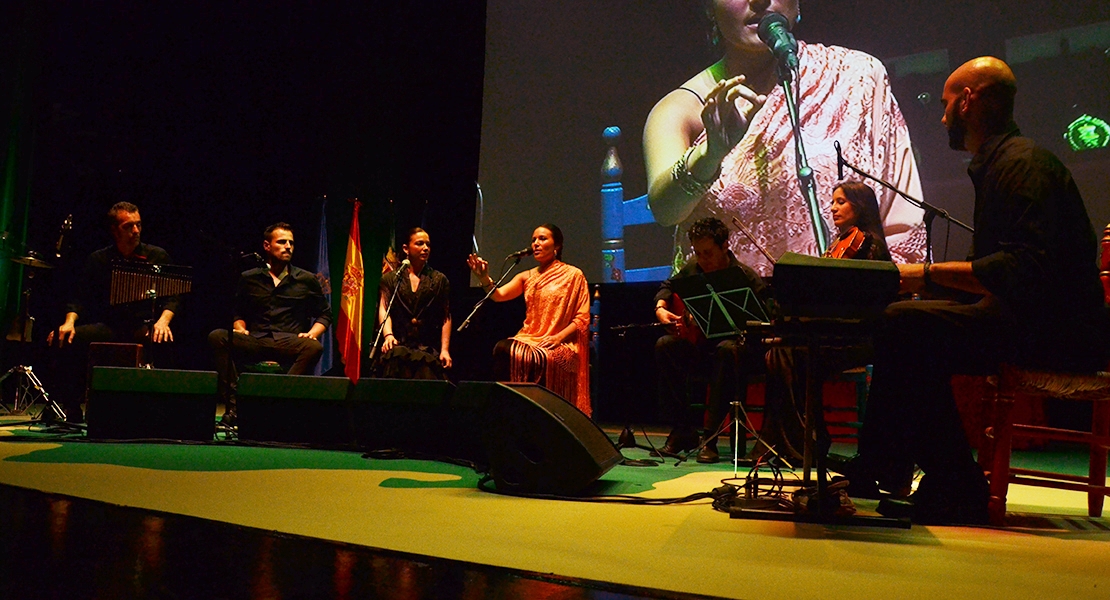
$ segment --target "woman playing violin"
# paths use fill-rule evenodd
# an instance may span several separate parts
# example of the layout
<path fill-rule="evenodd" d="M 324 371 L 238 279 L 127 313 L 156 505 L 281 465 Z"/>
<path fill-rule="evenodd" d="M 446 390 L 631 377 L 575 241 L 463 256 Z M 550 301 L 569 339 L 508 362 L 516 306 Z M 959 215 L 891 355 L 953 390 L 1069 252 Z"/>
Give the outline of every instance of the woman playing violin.
<path fill-rule="evenodd" d="M 789 347 L 775 347 L 767 353 L 768 374 L 766 384 L 764 420 L 760 433 L 760 441 L 750 454 L 751 459 L 763 455 L 772 447 L 791 464 L 800 464 L 803 449 L 804 431 L 802 412 L 807 364 L 806 356 Z M 830 258 L 879 260 L 891 260 L 881 224 L 876 196 L 870 187 L 859 181 L 844 181 L 834 188 L 831 207 L 832 219 L 840 234 L 823 256 Z M 843 348 L 823 353 L 815 376 L 820 382 L 842 370 L 870 362 L 872 351 L 868 346 Z M 818 438 L 827 442 L 827 432 L 823 430 L 823 424 Z M 819 385 L 816 393 L 822 394 Z M 818 405 L 824 404 L 818 398 Z"/>
<path fill-rule="evenodd" d="M 892 260 L 883 233 L 876 195 L 870 186 L 858 181 L 845 181 L 835 187 L 832 194 L 831 215 L 839 233 L 838 237 L 825 253 L 825 257 L 837 258 L 879 260 Z"/>

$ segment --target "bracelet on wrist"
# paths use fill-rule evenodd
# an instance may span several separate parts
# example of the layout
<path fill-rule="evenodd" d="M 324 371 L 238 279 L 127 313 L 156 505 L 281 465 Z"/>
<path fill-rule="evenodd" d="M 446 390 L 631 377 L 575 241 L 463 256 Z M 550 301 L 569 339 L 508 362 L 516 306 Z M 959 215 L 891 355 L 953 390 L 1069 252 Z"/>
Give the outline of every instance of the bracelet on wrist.
<path fill-rule="evenodd" d="M 699 179 L 690 171 L 689 164 L 690 159 L 697 146 L 696 144 L 687 149 L 681 158 L 676 162 L 672 168 L 672 177 L 686 194 L 690 196 L 701 196 L 708 192 L 709 188 L 713 183 L 721 175 L 721 165 L 719 165 L 716 171 L 709 181 L 703 181 Z"/>

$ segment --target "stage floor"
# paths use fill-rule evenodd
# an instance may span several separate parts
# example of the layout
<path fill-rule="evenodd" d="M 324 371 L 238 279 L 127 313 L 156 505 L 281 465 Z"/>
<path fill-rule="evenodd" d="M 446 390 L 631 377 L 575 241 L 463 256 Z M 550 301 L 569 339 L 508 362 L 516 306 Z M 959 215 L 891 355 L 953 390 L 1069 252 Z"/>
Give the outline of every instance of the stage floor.
<path fill-rule="evenodd" d="M 541 581 L 544 573 L 574 589 L 629 597 L 686 594 L 739 598 L 895 598 L 980 597 L 985 598 L 1110 597 L 1110 578 L 1103 573 L 1110 526 L 1104 519 L 1087 519 L 1084 494 L 1012 486 L 1009 510 L 1021 516 L 1011 528 L 920 527 L 904 530 L 740 520 L 713 509 L 708 500 L 668 505 L 634 505 L 511 498 L 478 490 L 478 475 L 464 467 L 434 461 L 366 459 L 359 453 L 224 443 L 202 444 L 114 443 L 45 439 L 18 427 L 0 429 L 0 484 L 153 512 L 227 523 L 263 532 L 322 540 L 411 557 L 451 561 L 476 569 L 501 569 L 510 580 Z M 617 466 L 601 478 L 605 492 L 647 498 L 676 498 L 712 490 L 734 474 L 731 464 L 703 465 L 670 461 L 655 467 Z M 1017 454 L 1015 463 L 1058 461 L 1084 469 L 1076 452 Z M 66 528 L 66 503 L 53 498 L 39 502 L 53 510 L 51 536 Z M 139 535 L 146 552 L 159 552 L 163 530 Z M 260 569 L 263 542 L 242 558 L 242 569 Z M 588 597 L 552 588 L 540 596 Z M 648 458 L 645 450 L 624 449 L 628 459 Z M 23 557 L 29 570 L 39 564 L 35 557 Z M 343 569 L 339 559 L 318 569 Z M 861 501 L 861 512 L 875 507 Z M 323 598 L 339 595 L 322 589 Z"/>

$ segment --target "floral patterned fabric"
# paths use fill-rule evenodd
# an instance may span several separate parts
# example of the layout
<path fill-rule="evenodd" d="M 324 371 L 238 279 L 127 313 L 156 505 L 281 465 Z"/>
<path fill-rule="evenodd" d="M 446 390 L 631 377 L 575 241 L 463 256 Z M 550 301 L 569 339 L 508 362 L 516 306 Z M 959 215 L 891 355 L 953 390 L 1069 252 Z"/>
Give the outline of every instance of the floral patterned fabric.
<path fill-rule="evenodd" d="M 916 198 L 921 198 L 921 186 L 906 124 L 891 90 L 885 69 L 879 60 L 856 50 L 798 42 L 801 73 L 797 84 L 802 133 L 809 163 L 814 170 L 818 200 L 829 232 L 835 232 L 829 210 L 832 190 L 839 183 L 835 142 L 839 141 L 846 161 L 892 184 Z M 781 85 L 773 90 L 762 109 L 757 112 L 745 136 L 723 160 L 722 174 L 679 229 L 683 233 L 694 221 L 713 215 L 728 224 L 735 215 L 774 257 L 790 252 L 818 255 L 808 209 L 797 178 L 793 133 Z M 895 262 L 919 262 L 924 259 L 925 241 L 922 211 L 890 191 L 868 182 L 876 191 L 888 246 Z M 733 235 L 729 243 L 737 258 L 767 276 L 773 268 L 768 261 L 744 236 Z M 683 235 L 676 235 L 676 252 L 688 258 L 692 252 Z"/>

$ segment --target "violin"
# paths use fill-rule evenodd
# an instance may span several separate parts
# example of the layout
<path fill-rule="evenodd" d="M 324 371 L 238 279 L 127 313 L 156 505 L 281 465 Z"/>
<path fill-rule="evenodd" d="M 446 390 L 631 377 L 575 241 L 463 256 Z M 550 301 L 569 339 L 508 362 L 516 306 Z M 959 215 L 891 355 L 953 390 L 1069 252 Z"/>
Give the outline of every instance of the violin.
<path fill-rule="evenodd" d="M 829 258 L 834 258 L 853 259 L 859 254 L 867 239 L 866 233 L 857 227 L 853 226 L 843 235 L 827 250 L 823 256 Z"/>

